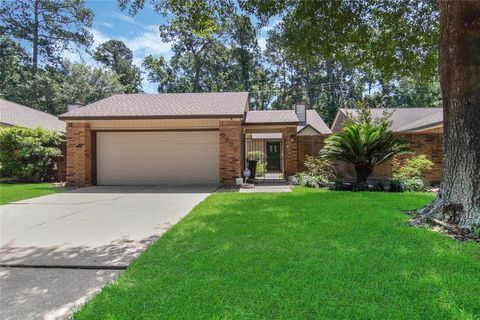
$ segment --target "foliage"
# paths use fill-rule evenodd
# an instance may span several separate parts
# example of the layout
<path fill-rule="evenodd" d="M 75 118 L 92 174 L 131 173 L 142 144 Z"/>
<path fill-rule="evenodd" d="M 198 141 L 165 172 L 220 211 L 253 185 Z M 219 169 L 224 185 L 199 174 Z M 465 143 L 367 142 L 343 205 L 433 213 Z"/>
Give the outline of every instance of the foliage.
<path fill-rule="evenodd" d="M 299 185 L 305 187 L 319 188 L 327 186 L 334 178 L 334 167 L 332 163 L 328 160 L 323 159 L 319 157 L 315 157 L 307 155 L 303 165 L 307 168 L 305 172 L 298 172 L 296 175 L 289 178 L 289 182 L 294 185 Z"/>
<path fill-rule="evenodd" d="M 438 232 L 428 232 L 407 226 L 408 217 L 400 210 L 410 210 L 428 204 L 433 198 L 433 194 L 404 193 L 356 193 L 330 192 L 316 189 L 294 188 L 291 193 L 215 193 L 202 202 L 135 260 L 120 277 L 85 304 L 74 316 L 76 320 L 155 318 L 176 319 L 267 319 L 271 318 L 284 319 L 308 318 L 313 319 L 474 319 L 480 312 L 478 293 L 480 289 L 479 244 L 456 241 Z M 173 298 L 155 299 L 160 296 Z"/>
<path fill-rule="evenodd" d="M 0 97 L 4 98 L 10 96 L 15 95 L 18 89 L 16 85 L 19 85 L 28 79 L 30 75 L 28 71 L 24 66 L 24 65 L 29 63 L 29 58 L 27 52 L 20 45 L 3 35 L 0 35 Z"/>
<path fill-rule="evenodd" d="M 31 54 L 32 66 L 35 72 L 42 63 L 56 63 L 60 61 L 62 52 L 66 50 L 70 50 L 74 46 L 89 46 L 93 40 L 89 29 L 92 25 L 93 18 L 93 14 L 91 10 L 85 6 L 85 0 L 67 0 L 63 1 L 55 0 L 17 0 L 15 1 L 4 1 L 0 2 L 0 34 L 5 34 L 17 40 L 21 43 L 28 43 L 28 50 Z"/>
<path fill-rule="evenodd" d="M 360 1 L 272 1 L 251 0 L 243 2 L 244 9 L 257 15 L 262 21 L 281 15 L 281 31 L 287 51 L 306 58 L 321 56 L 328 59 L 333 57 L 346 66 L 362 67 L 379 74 L 380 78 L 389 79 L 395 76 L 404 76 L 413 75 L 428 79 L 437 74 L 439 26 L 438 2 L 434 1 L 378 1 L 372 0 Z"/>
<path fill-rule="evenodd" d="M 420 155 L 408 159 L 404 161 L 403 166 L 396 158 L 392 162 L 392 166 L 393 166 L 392 170 L 394 178 L 407 178 L 424 177 L 426 173 L 428 173 L 433 167 L 434 163 L 430 160 L 424 155 Z"/>
<path fill-rule="evenodd" d="M 53 114 L 59 114 L 65 112 L 66 105 L 76 103 L 87 104 L 112 95 L 125 92 L 124 86 L 120 83 L 118 78 L 113 72 L 90 66 L 84 64 L 64 62 L 57 68 L 51 68 L 39 69 L 34 75 L 28 67 L 23 66 L 19 66 L 16 75 L 7 75 L 6 81 L 0 85 L 2 98 Z"/>
<path fill-rule="evenodd" d="M 53 83 L 53 92 L 54 102 L 57 107 L 63 111 L 67 111 L 63 108 L 69 104 L 79 103 L 84 104 L 89 104 L 112 95 L 125 92 L 125 87 L 123 86 L 115 73 L 110 71 L 78 63 L 65 63 L 58 80 Z"/>
<path fill-rule="evenodd" d="M 443 105 L 438 77 L 433 77 L 430 81 L 420 80 L 408 77 L 404 77 L 381 85 L 381 90 L 377 91 L 373 93 L 369 93 L 365 96 L 365 100 L 371 105 L 378 107 L 398 108 L 407 107 L 434 107 Z"/>
<path fill-rule="evenodd" d="M 251 151 L 247 153 L 247 161 L 253 161 L 251 160 L 257 161 L 256 167 L 256 171 L 255 173 L 256 177 L 261 177 L 265 175 L 266 171 L 266 158 L 267 160 L 265 153 L 261 151 Z"/>
<path fill-rule="evenodd" d="M 263 177 L 266 173 L 266 165 L 267 167 L 266 161 L 260 160 L 262 161 L 258 161 L 256 165 L 256 177 Z"/>
<path fill-rule="evenodd" d="M 0 176 L 12 178 L 24 182 L 40 182 L 49 180 L 53 177 L 54 160 L 62 156 L 60 148 L 63 139 L 59 133 L 50 131 L 40 128 L 31 129 L 27 128 L 10 127 L 8 128 L 0 129 Z"/>
<path fill-rule="evenodd" d="M 309 155 L 307 155 L 305 160 L 304 165 L 306 169 L 306 172 L 314 176 L 322 176 L 328 180 L 335 178 L 335 170 L 333 164 L 330 160 L 324 159 L 320 157 L 316 157 Z"/>
<path fill-rule="evenodd" d="M 14 184 L 12 183 L 6 184 L 0 183 L 0 205 L 6 204 L 12 202 L 46 195 L 65 191 L 65 188 L 55 188 L 52 184 L 48 183 L 37 183 L 33 184 L 23 183 L 18 183 Z"/>
<path fill-rule="evenodd" d="M 120 40 L 108 40 L 97 47 L 94 53 L 94 59 L 102 63 L 117 75 L 120 83 L 124 86 L 124 93 L 136 93 L 141 92 L 141 81 L 142 83 L 141 71 L 137 66 L 133 65 L 133 55 L 131 50 Z"/>
<path fill-rule="evenodd" d="M 247 153 L 247 160 L 266 161 L 266 156 L 264 152 L 260 151 L 251 151 Z"/>
<path fill-rule="evenodd" d="M 402 192 L 406 191 L 403 182 L 398 179 L 386 179 L 380 181 L 376 184 L 376 188 L 378 191 L 389 192 Z"/>
<path fill-rule="evenodd" d="M 402 189 L 403 191 L 416 192 L 424 192 L 429 190 L 430 189 L 430 185 L 427 180 L 424 179 L 420 177 L 397 177 L 392 179 L 392 181 L 396 181 L 402 185 Z"/>
<path fill-rule="evenodd" d="M 299 172 L 295 175 L 290 177 L 289 179 L 289 183 L 293 185 L 299 185 L 303 187 L 317 188 L 326 187 L 330 180 L 326 177 L 321 175 L 314 175 L 308 172 Z"/>
<path fill-rule="evenodd" d="M 325 146 L 321 151 L 321 156 L 326 159 L 333 160 L 339 160 L 354 164 L 356 170 L 358 183 L 365 182 L 375 167 L 384 162 L 399 154 L 410 152 L 408 145 L 404 142 L 395 137 L 393 133 L 390 129 L 390 124 L 387 119 L 373 120 L 370 115 L 368 109 L 360 110 L 360 117 L 346 123 L 341 132 L 333 134 L 325 140 Z"/>

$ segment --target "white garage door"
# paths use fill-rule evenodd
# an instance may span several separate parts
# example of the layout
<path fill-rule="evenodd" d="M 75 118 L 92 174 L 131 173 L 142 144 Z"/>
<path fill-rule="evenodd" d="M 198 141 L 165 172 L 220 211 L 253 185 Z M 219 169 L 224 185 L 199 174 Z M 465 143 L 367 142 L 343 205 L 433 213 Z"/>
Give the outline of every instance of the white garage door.
<path fill-rule="evenodd" d="M 218 132 L 98 132 L 96 140 L 97 148 L 96 156 L 97 166 L 97 185 L 146 185 L 179 184 L 198 184 L 217 183 L 219 179 L 219 141 Z"/>

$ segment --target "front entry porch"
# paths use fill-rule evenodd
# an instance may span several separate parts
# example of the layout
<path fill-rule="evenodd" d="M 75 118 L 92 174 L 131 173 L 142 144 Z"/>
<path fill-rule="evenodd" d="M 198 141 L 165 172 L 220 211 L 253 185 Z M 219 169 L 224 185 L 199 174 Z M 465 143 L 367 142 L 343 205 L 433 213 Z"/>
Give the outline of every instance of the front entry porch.
<path fill-rule="evenodd" d="M 244 147 L 244 168 L 248 168 L 251 173 L 250 179 L 254 179 L 257 182 L 274 182 L 285 181 L 289 175 L 295 174 L 296 170 L 297 151 L 296 144 L 296 127 L 272 125 L 247 125 L 243 127 Z M 291 165 L 293 161 L 295 168 Z"/>

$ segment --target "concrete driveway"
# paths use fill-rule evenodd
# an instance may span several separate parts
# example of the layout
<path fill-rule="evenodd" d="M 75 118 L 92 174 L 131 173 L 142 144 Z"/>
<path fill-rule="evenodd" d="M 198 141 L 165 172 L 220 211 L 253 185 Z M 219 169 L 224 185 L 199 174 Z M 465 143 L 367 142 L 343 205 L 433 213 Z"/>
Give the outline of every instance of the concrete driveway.
<path fill-rule="evenodd" d="M 106 187 L 94 186 L 73 191 L 36 198 L 0 206 L 1 231 L 0 236 L 0 311 L 2 319 L 59 319 L 68 318 L 71 313 L 109 281 L 115 278 L 126 266 L 169 228 L 190 212 L 192 208 L 215 190 L 216 186 L 174 187 Z"/>

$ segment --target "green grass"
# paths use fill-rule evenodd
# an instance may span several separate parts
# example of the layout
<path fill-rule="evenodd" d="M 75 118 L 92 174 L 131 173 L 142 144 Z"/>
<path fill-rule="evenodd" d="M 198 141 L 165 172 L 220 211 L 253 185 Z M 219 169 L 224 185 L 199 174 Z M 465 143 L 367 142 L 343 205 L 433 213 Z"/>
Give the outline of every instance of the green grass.
<path fill-rule="evenodd" d="M 74 315 L 76 319 L 343 319 L 480 319 L 480 246 L 473 243 L 462 243 L 429 230 L 407 226 L 408 217 L 401 210 L 421 207 L 432 200 L 432 194 L 415 194 L 330 192 L 297 188 L 293 193 L 249 194 L 214 194 L 200 204 L 185 218 L 140 256 L 116 282 L 110 285 Z"/>
<path fill-rule="evenodd" d="M 50 194 L 64 191 L 64 188 L 55 188 L 49 183 L 36 183 L 30 184 L 27 183 L 23 184 L 0 184 L 0 205 L 12 202 L 46 195 Z"/>

